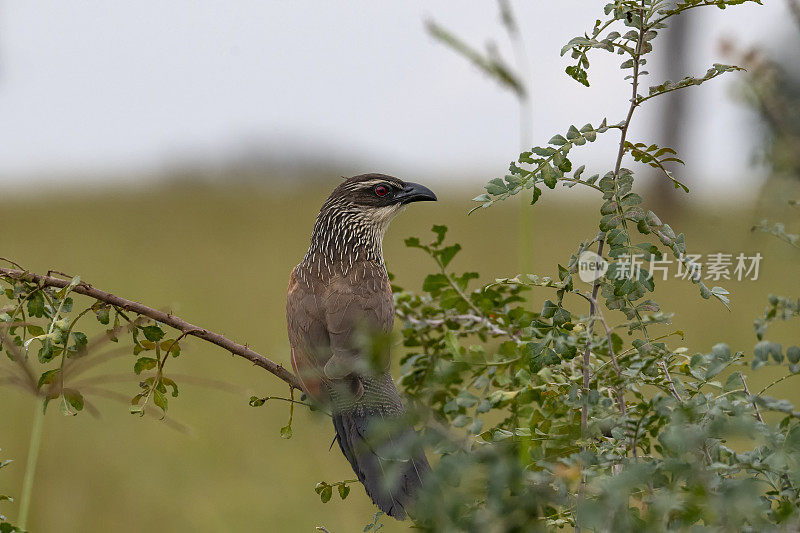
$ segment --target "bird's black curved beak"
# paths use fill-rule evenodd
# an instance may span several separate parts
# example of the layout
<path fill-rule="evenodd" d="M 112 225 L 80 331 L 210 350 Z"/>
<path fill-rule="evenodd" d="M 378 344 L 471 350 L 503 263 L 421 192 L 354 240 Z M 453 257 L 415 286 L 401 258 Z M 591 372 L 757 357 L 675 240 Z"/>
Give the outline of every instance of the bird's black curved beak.
<path fill-rule="evenodd" d="M 410 182 L 406 182 L 406 184 L 402 191 L 396 194 L 394 198 L 397 202 L 404 205 L 412 202 L 423 201 L 436 201 L 437 199 L 436 195 L 429 189 L 421 184 Z"/>

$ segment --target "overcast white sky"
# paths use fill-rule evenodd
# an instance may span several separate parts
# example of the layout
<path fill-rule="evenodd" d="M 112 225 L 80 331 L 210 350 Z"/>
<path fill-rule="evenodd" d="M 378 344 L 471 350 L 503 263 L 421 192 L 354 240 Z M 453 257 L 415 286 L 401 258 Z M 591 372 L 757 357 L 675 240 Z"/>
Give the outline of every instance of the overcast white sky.
<path fill-rule="evenodd" d="M 478 177 L 501 174 L 517 149 L 517 106 L 514 98 L 427 35 L 422 22 L 430 16 L 478 46 L 495 37 L 504 52 L 509 51 L 494 2 L 417 1 L 211 1 L 181 0 L 159 1 L 7 0 L 0 2 L 0 183 L 25 177 L 46 181 L 107 171 L 129 173 L 158 170 L 176 156 L 221 157 L 244 146 L 262 145 L 273 150 L 303 149 L 363 161 L 366 168 L 406 176 L 457 176 L 465 170 Z M 617 57 L 597 51 L 589 90 L 562 74 L 568 59 L 559 57 L 559 49 L 568 39 L 589 29 L 605 2 L 593 0 L 530 0 L 513 2 L 525 37 L 533 83 L 533 137 L 540 144 L 575 123 L 621 120 L 626 106 Z M 748 171 L 750 148 L 748 115 L 730 96 L 734 76 L 695 88 L 692 111 L 696 113 L 686 145 L 713 139 L 711 152 L 688 151 L 685 157 L 698 181 L 737 184 Z M 773 45 L 788 19 L 784 1 L 765 0 L 765 6 L 747 5 L 723 11 L 708 7 L 696 20 L 692 72 L 700 74 L 713 62 L 730 62 L 718 52 L 719 38 L 728 35 L 743 44 Z M 598 170 L 607 170 L 614 147 L 609 143 L 588 153 Z M 644 112 L 633 136 L 645 141 L 657 115 Z M 662 81 L 654 64 L 651 84 Z"/>

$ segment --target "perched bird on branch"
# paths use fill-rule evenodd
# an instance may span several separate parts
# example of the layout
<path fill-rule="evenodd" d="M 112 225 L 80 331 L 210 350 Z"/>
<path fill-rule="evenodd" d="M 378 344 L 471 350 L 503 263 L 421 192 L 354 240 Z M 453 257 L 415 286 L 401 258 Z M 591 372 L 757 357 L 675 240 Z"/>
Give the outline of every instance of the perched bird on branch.
<path fill-rule="evenodd" d="M 387 514 L 401 520 L 430 468 L 424 453 L 414 443 L 414 430 L 404 418 L 405 410 L 389 371 L 388 343 L 380 343 L 380 336 L 386 337 L 393 328 L 394 303 L 382 252 L 382 241 L 389 222 L 411 202 L 436 200 L 435 194 L 426 187 L 381 174 L 364 174 L 346 179 L 332 193 L 323 205 L 316 219 L 308 252 L 291 274 L 287 300 L 287 319 L 292 365 L 307 394 L 332 410 L 336 438 L 343 453 L 374 503 Z"/>

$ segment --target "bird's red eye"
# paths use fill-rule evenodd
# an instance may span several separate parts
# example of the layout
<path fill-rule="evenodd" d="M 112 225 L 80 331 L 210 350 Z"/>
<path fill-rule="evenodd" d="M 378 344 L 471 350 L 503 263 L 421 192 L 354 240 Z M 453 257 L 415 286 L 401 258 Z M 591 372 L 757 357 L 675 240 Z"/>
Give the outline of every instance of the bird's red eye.
<path fill-rule="evenodd" d="M 377 196 L 381 197 L 385 196 L 388 192 L 388 188 L 386 186 L 382 185 L 377 185 L 374 190 L 374 191 Z"/>

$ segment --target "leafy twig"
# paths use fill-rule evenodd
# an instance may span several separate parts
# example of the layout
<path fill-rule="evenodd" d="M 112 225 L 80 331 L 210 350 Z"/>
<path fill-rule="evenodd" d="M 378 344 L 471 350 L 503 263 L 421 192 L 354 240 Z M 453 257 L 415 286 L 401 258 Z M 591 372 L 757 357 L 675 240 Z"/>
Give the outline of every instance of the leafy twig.
<path fill-rule="evenodd" d="M 263 368 L 288 384 L 294 389 L 302 390 L 299 380 L 281 365 L 265 357 L 246 346 L 235 342 L 222 335 L 194 325 L 170 313 L 163 312 L 140 303 L 120 297 L 96 288 L 89 284 L 81 281 L 71 291 L 131 312 L 145 316 L 163 324 L 221 347 L 235 355 L 245 358 L 257 366 Z M 0 267 L 0 276 L 16 280 L 22 280 L 35 283 L 44 286 L 63 288 L 70 284 L 69 280 L 32 273 L 27 271 Z"/>

